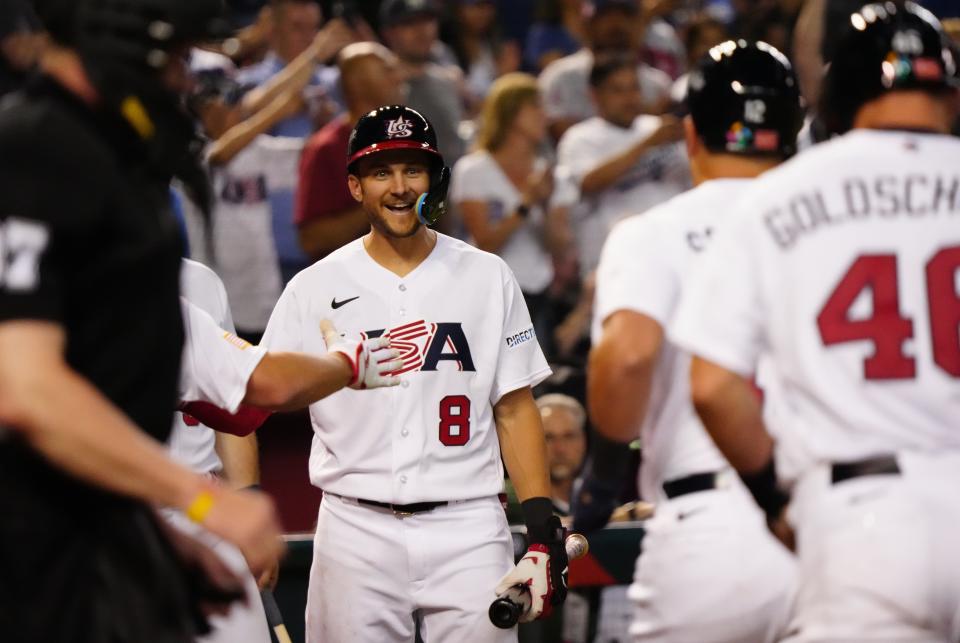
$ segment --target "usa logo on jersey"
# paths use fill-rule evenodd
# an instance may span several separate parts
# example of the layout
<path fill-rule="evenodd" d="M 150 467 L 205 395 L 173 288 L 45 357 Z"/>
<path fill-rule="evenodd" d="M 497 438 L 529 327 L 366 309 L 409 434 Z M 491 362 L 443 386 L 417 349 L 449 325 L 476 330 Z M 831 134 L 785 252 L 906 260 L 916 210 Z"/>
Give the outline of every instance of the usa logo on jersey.
<path fill-rule="evenodd" d="M 380 337 L 387 332 L 391 339 L 391 346 L 401 353 L 400 358 L 403 363 L 402 368 L 392 374 L 397 375 L 413 371 L 437 371 L 441 362 L 455 363 L 457 370 L 475 372 L 471 351 L 461 324 L 457 322 L 428 323 L 423 319 L 388 330 L 380 329 L 362 333 L 363 339 Z"/>
<path fill-rule="evenodd" d="M 412 128 L 413 124 L 412 121 L 407 120 L 402 117 L 397 117 L 399 118 L 387 122 L 386 135 L 388 139 L 410 137 L 413 133 Z"/>

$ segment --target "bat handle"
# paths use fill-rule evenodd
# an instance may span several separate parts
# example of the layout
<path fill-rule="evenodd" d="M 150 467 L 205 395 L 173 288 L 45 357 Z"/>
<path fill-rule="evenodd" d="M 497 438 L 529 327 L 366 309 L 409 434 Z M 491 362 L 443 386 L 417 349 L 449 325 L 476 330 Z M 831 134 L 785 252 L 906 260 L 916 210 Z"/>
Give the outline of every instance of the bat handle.
<path fill-rule="evenodd" d="M 531 608 L 531 599 L 529 587 L 517 584 L 502 593 L 490 605 L 488 613 L 490 620 L 496 627 L 503 629 L 510 629 L 517 624 L 521 616 Z"/>
<path fill-rule="evenodd" d="M 491 622 L 497 627 L 503 629 L 509 629 L 516 625 L 521 617 L 531 608 L 532 601 L 529 587 L 521 584 L 517 584 L 501 593 L 491 604 L 488 613 Z M 567 536 L 564 543 L 566 552 L 569 560 L 574 560 L 585 555 L 589 549 L 589 543 L 583 535 L 575 533 Z"/>

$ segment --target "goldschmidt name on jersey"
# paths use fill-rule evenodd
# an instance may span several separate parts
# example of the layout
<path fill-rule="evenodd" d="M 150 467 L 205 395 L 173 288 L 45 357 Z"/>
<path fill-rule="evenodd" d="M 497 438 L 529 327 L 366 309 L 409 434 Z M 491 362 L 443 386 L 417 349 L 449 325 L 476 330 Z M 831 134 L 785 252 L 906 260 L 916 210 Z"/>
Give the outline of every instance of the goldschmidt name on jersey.
<path fill-rule="evenodd" d="M 822 228 L 848 222 L 866 221 L 878 216 L 883 218 L 906 217 L 923 217 L 960 214 L 960 175 L 930 175 L 911 173 L 902 175 L 884 175 L 868 178 L 854 177 L 844 180 L 837 190 L 826 192 L 816 189 L 792 195 L 783 205 L 772 209 L 764 215 L 765 226 L 777 244 L 784 250 L 790 250 L 800 237 Z"/>

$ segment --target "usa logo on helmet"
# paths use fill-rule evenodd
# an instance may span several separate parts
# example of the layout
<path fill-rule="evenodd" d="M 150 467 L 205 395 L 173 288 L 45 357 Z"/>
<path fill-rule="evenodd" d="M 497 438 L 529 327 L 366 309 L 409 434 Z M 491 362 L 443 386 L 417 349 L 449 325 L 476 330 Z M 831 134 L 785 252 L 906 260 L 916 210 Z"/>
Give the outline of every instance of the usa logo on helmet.
<path fill-rule="evenodd" d="M 388 121 L 387 124 L 386 134 L 388 139 L 410 137 L 413 133 L 412 128 L 413 124 L 411 121 L 407 120 L 402 117 L 398 117 L 397 119 Z"/>

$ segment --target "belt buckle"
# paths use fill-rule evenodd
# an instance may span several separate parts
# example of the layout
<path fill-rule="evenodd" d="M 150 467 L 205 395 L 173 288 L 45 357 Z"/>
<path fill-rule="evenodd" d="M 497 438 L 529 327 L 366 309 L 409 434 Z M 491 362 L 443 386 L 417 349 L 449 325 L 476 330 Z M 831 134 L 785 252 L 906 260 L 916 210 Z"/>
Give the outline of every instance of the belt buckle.
<path fill-rule="evenodd" d="M 414 512 L 400 510 L 396 508 L 398 505 L 391 505 L 390 507 L 394 514 L 394 515 L 400 518 L 408 517 L 414 515 Z"/>

